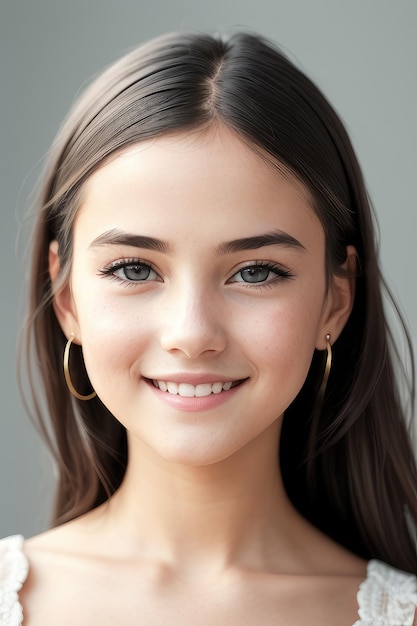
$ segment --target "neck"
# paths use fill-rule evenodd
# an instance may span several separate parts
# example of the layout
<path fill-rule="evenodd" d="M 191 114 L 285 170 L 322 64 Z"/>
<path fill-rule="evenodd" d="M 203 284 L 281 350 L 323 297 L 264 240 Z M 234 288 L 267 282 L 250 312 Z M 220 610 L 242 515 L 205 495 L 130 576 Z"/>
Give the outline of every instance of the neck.
<path fill-rule="evenodd" d="M 243 449 L 224 460 L 214 464 L 198 467 L 172 463 L 162 458 L 139 440 L 129 441 L 129 464 L 123 484 L 111 500 L 107 512 L 108 520 L 129 548 L 129 552 L 158 557 L 187 569 L 193 569 L 197 562 L 204 563 L 205 572 L 209 568 L 218 570 L 228 567 L 232 562 L 265 568 L 269 559 L 274 560 L 278 551 L 281 555 L 288 549 L 295 524 L 300 526 L 300 519 L 288 501 L 282 483 L 279 469 L 278 448 L 280 423 L 276 423 Z"/>

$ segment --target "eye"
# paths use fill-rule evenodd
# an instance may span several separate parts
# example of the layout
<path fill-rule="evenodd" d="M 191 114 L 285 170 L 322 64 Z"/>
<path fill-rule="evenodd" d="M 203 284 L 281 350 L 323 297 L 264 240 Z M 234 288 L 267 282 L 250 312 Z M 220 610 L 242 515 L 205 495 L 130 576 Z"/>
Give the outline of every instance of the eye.
<path fill-rule="evenodd" d="M 129 264 L 121 267 L 117 270 L 113 272 L 114 276 L 131 281 L 138 281 L 155 280 L 157 276 L 150 266 L 142 264 Z"/>
<path fill-rule="evenodd" d="M 254 266 L 243 269 L 239 273 L 243 282 L 252 283 L 265 282 L 271 273 L 270 269 L 264 266 Z"/>
<path fill-rule="evenodd" d="M 234 274 L 228 282 L 236 283 L 237 282 L 249 284 L 269 283 L 292 277 L 292 273 L 288 270 L 275 264 L 267 263 L 257 263 L 252 265 L 244 267 Z"/>
<path fill-rule="evenodd" d="M 132 283 L 158 281 L 160 277 L 150 265 L 142 261 L 126 259 L 114 262 L 100 270 L 99 271 L 100 274 L 120 281 L 124 283 Z"/>

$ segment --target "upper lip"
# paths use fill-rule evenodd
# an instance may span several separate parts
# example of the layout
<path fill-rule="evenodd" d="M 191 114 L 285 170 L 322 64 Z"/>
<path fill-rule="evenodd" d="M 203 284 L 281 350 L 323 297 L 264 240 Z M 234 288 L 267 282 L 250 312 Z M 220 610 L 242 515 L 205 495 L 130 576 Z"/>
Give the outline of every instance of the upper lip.
<path fill-rule="evenodd" d="M 202 384 L 212 384 L 216 382 L 235 382 L 244 380 L 244 378 L 229 377 L 218 374 L 208 374 L 186 373 L 174 373 L 170 374 L 166 374 L 149 377 L 148 380 L 167 381 L 178 383 L 187 383 L 195 385 Z"/>

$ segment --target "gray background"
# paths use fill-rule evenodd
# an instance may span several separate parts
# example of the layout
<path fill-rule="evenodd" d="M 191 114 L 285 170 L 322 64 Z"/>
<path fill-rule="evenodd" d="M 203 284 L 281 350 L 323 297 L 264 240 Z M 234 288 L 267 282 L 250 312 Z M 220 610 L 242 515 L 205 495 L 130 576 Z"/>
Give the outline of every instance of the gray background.
<path fill-rule="evenodd" d="M 26 415 L 18 395 L 15 372 L 17 335 L 22 315 L 22 301 L 26 268 L 24 215 L 30 205 L 31 191 L 39 173 L 43 157 L 59 125 L 80 88 L 99 70 L 136 44 L 162 32 L 192 28 L 211 32 L 234 27 L 255 30 L 275 40 L 323 90 L 345 121 L 363 168 L 380 223 L 382 263 L 390 285 L 408 322 L 416 346 L 417 314 L 415 237 L 417 230 L 415 181 L 417 174 L 417 96 L 416 73 L 417 49 L 417 0 L 147 0 L 0 0 L 0 97 L 1 183 L 0 252 L 1 256 L 0 431 L 0 537 L 17 531 L 28 536 L 46 527 L 53 474 L 52 466 Z"/>

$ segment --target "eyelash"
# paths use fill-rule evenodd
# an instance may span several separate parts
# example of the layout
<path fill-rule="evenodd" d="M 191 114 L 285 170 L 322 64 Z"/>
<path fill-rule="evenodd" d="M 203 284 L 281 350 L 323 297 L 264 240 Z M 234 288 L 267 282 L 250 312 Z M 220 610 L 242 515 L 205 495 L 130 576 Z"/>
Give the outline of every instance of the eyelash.
<path fill-rule="evenodd" d="M 271 288 L 277 283 L 294 277 L 294 274 L 286 268 L 274 263 L 262 261 L 256 261 L 243 267 L 234 273 L 227 281 L 228 284 L 239 283 L 246 288 L 253 289 L 262 289 Z M 116 275 L 116 271 L 132 266 L 138 266 L 151 272 L 160 278 L 158 274 L 149 263 L 137 258 L 125 258 L 111 263 L 98 271 L 99 275 L 116 281 L 127 287 L 135 286 L 139 283 L 144 283 L 148 282 L 147 277 L 143 280 L 134 281 Z M 259 270 L 259 269 L 274 273 L 275 277 L 267 281 L 261 281 L 258 283 L 241 280 L 231 280 L 236 276 L 247 270 Z"/>
<path fill-rule="evenodd" d="M 278 283 L 293 278 L 294 274 L 288 269 L 280 265 L 273 263 L 259 260 L 249 264 L 241 268 L 236 272 L 232 276 L 228 281 L 234 283 L 240 282 L 239 283 L 246 288 L 263 290 L 264 289 L 271 288 Z M 268 270 L 268 273 L 274 273 L 275 277 L 267 281 L 261 281 L 258 283 L 252 283 L 245 281 L 231 281 L 232 278 L 246 270 L 252 270 L 255 269 L 259 269 Z"/>
<path fill-rule="evenodd" d="M 139 283 L 145 283 L 150 281 L 145 280 L 139 281 L 130 280 L 116 275 L 116 271 L 126 268 L 137 266 L 155 273 L 159 277 L 157 273 L 149 263 L 137 258 L 125 258 L 111 263 L 98 271 L 99 275 L 116 281 L 127 287 L 135 286 Z"/>

